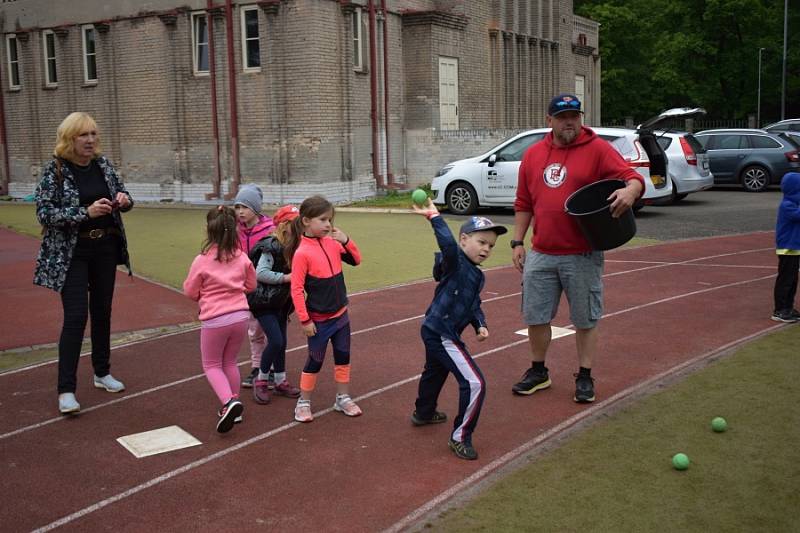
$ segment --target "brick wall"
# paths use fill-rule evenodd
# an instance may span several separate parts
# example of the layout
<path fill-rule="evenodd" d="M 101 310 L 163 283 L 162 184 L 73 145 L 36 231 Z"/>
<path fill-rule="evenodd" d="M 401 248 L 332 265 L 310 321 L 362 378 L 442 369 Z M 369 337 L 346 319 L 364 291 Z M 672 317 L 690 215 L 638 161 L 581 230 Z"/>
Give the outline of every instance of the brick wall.
<path fill-rule="evenodd" d="M 575 72 L 584 73 L 599 94 L 599 62 L 589 55 L 574 52 L 571 43 L 575 40 L 571 0 L 389 0 L 386 21 L 379 16 L 375 69 L 369 68 L 369 33 L 364 33 L 366 70 L 352 70 L 351 12 L 361 6 L 366 18 L 366 0 L 280 0 L 278 6 L 234 0 L 232 53 L 237 97 L 239 165 L 242 183 L 255 182 L 285 201 L 297 201 L 307 191 L 328 190 L 342 200 L 375 193 L 374 158 L 384 183 L 389 172 L 400 187 L 429 182 L 435 169 L 451 160 L 474 155 L 508 136 L 507 131 L 544 126 L 544 105 L 555 90 L 572 90 Z M 234 173 L 227 43 L 224 9 L 209 16 L 215 51 L 217 106 L 211 110 L 211 77 L 192 72 L 191 10 L 204 10 L 205 0 L 152 0 L 146 4 L 150 12 L 141 12 L 141 3 L 130 0 L 84 0 L 78 10 L 67 6 L 39 9 L 47 0 L 30 0 L 2 6 L 0 29 L 19 35 L 23 88 L 7 91 L 8 76 L 3 76 L 11 194 L 28 194 L 53 150 L 56 127 L 70 111 L 88 111 L 98 122 L 105 151 L 139 199 L 196 200 L 213 191 L 216 177 L 212 111 L 217 111 L 221 194 L 227 193 Z M 439 131 L 439 55 L 458 59 L 459 132 L 443 134 Z M 240 5 L 257 7 L 261 60 L 261 70 L 243 71 Z M 83 82 L 81 24 L 96 24 L 98 83 Z M 42 29 L 57 29 L 58 88 L 44 88 Z M 370 75 L 377 77 L 377 151 L 374 155 Z M 383 25 L 388 49 L 388 84 L 383 78 Z M 5 39 L 0 40 L 0 57 L 6 59 Z M 383 90 L 388 90 L 388 112 L 384 105 Z"/>

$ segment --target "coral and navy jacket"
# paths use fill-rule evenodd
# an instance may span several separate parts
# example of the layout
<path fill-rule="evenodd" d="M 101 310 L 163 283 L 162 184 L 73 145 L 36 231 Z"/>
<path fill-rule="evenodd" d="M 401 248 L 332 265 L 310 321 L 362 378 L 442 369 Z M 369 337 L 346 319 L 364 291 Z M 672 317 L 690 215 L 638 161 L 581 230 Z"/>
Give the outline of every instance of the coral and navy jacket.
<path fill-rule="evenodd" d="M 354 266 L 361 263 L 361 253 L 351 238 L 344 245 L 330 237 L 312 238 L 304 235 L 292 259 L 291 272 L 291 294 L 297 316 L 304 325 L 312 321 L 319 322 L 342 315 L 346 310 L 348 299 L 341 266 L 343 261 Z"/>
<path fill-rule="evenodd" d="M 249 228 L 241 222 L 237 222 L 240 247 L 248 257 L 257 243 L 262 239 L 273 232 L 276 226 L 272 218 L 262 214 L 257 222 L 253 227 Z"/>
<path fill-rule="evenodd" d="M 532 248 L 541 253 L 559 255 L 586 253 L 592 250 L 572 216 L 565 212 L 565 202 L 571 194 L 586 185 L 604 179 L 639 180 L 644 191 L 644 179 L 625 162 L 621 155 L 607 142 L 596 135 L 594 131 L 584 126 L 573 143 L 566 146 L 554 145 L 552 132 L 526 151 L 519 169 L 517 193 L 514 208 L 515 212 L 529 212 L 533 214 L 533 229 Z"/>
<path fill-rule="evenodd" d="M 460 336 L 466 326 L 471 324 L 477 332 L 480 327 L 487 327 L 485 316 L 481 309 L 480 294 L 483 288 L 485 278 L 481 269 L 469 260 L 456 241 L 446 223 L 440 215 L 430 219 L 441 253 L 436 253 L 432 276 L 438 282 L 433 300 L 426 312 L 423 324 L 443 337 L 456 341 L 460 340 Z"/>
<path fill-rule="evenodd" d="M 800 173 L 791 172 L 784 175 L 781 182 L 781 188 L 784 196 L 779 206 L 775 234 L 777 250 L 800 250 Z"/>

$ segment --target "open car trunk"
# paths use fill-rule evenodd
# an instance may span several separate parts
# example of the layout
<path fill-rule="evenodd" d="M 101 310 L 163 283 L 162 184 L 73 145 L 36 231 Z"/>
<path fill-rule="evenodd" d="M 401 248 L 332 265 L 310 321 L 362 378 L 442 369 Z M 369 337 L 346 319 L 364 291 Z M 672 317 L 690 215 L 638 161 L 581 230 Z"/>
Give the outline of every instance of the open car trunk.
<path fill-rule="evenodd" d="M 656 189 L 662 189 L 667 186 L 667 155 L 658 142 L 653 130 L 660 129 L 666 129 L 662 126 L 670 120 L 685 119 L 705 115 L 706 111 L 701 108 L 684 108 L 669 109 L 639 125 L 637 131 L 640 143 L 650 159 L 650 173 L 653 184 Z"/>

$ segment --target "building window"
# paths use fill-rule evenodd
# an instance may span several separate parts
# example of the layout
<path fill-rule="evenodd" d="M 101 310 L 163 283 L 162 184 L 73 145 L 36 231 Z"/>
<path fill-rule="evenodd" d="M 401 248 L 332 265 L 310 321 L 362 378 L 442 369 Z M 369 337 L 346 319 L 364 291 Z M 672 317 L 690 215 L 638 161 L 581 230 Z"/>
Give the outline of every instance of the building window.
<path fill-rule="evenodd" d="M 56 43 L 55 34 L 50 30 L 45 30 L 43 33 L 43 40 L 44 58 L 45 82 L 46 86 L 52 87 L 57 86 L 58 81 L 56 57 Z"/>
<path fill-rule="evenodd" d="M 356 8 L 352 14 L 353 55 L 353 69 L 357 71 L 361 71 L 365 70 L 364 65 L 364 32 L 366 21 L 361 8 Z"/>
<path fill-rule="evenodd" d="M 93 26 L 84 26 L 82 29 L 83 42 L 84 68 L 84 82 L 88 84 L 93 84 L 97 82 L 96 44 L 96 33 Z"/>
<path fill-rule="evenodd" d="M 19 53 L 17 37 L 14 35 L 7 35 L 6 44 L 8 62 L 9 82 L 9 89 L 19 89 L 21 85 L 20 80 Z"/>
<path fill-rule="evenodd" d="M 204 13 L 192 13 L 192 39 L 193 61 L 193 69 L 195 74 L 207 74 L 209 71 L 209 55 L 207 15 Z"/>
<path fill-rule="evenodd" d="M 242 9 L 241 25 L 242 23 L 242 48 L 244 71 L 259 71 L 261 66 L 260 57 L 260 45 L 259 24 L 258 7 L 246 7 Z"/>

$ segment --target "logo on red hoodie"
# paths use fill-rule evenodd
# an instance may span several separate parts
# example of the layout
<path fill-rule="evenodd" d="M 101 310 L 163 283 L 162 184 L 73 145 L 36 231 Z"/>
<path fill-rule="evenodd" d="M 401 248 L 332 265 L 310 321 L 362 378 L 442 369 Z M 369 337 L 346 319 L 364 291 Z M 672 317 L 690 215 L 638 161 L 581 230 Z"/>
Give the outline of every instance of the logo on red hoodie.
<path fill-rule="evenodd" d="M 544 181 L 547 186 L 553 188 L 557 188 L 563 184 L 567 175 L 567 169 L 560 163 L 552 163 L 545 168 L 543 174 Z"/>

